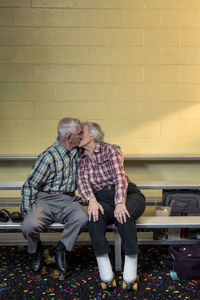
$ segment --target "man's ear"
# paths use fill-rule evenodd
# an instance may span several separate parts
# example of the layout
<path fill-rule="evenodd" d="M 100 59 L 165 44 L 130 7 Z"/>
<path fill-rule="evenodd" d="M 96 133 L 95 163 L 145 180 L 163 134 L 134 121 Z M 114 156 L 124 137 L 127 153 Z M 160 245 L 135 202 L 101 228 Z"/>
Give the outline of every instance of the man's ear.
<path fill-rule="evenodd" d="M 72 134 L 68 134 L 70 135 L 66 136 L 66 140 L 67 142 L 71 142 Z"/>

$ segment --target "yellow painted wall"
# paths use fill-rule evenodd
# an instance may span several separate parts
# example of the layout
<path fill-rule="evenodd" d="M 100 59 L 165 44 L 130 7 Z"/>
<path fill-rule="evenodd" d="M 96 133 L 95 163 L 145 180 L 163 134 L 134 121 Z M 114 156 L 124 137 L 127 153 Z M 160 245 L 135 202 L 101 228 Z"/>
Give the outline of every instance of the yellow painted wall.
<path fill-rule="evenodd" d="M 200 0 L 195 0 L 0 0 L 0 154 L 38 154 L 51 144 L 56 139 L 56 126 L 59 119 L 68 116 L 78 117 L 82 120 L 90 119 L 101 124 L 105 132 L 105 140 L 109 142 L 119 144 L 125 154 L 199 153 L 200 143 Z M 137 180 L 144 179 L 199 179 L 200 172 L 198 164 L 167 164 L 161 163 L 130 164 L 126 166 L 131 178 Z M 31 165 L 19 163 L 1 163 L 0 172 L 0 180 L 24 180 Z"/>

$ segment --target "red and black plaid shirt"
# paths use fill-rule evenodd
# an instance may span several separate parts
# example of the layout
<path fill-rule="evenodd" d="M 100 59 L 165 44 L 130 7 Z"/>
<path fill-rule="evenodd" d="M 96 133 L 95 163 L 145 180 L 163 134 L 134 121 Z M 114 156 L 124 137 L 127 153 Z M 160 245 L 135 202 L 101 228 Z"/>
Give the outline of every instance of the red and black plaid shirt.
<path fill-rule="evenodd" d="M 126 203 L 128 180 L 128 178 L 125 172 L 123 164 L 124 159 L 122 153 L 114 146 L 110 144 L 104 143 L 98 143 L 92 153 L 92 158 L 88 156 L 85 152 L 83 153 L 79 164 L 78 171 L 77 182 L 78 190 L 81 196 L 88 202 L 92 197 L 95 197 L 93 193 L 101 190 L 107 186 L 115 184 L 115 204 L 122 203 Z"/>

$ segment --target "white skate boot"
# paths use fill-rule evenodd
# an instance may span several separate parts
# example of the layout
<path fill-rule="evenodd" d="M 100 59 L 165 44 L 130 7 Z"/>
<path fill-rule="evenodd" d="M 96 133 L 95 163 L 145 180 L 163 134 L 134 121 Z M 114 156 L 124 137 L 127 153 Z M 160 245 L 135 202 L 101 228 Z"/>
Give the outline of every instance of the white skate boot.
<path fill-rule="evenodd" d="M 130 289 L 137 290 L 138 286 L 139 275 L 138 277 L 137 274 L 137 255 L 125 255 L 124 269 L 123 274 L 123 289 Z"/>
<path fill-rule="evenodd" d="M 116 281 L 117 280 L 113 279 L 113 273 L 112 268 L 108 254 L 103 254 L 105 255 L 98 256 L 96 257 L 98 265 L 100 277 L 102 281 L 101 284 L 102 289 L 108 289 L 116 287 Z"/>

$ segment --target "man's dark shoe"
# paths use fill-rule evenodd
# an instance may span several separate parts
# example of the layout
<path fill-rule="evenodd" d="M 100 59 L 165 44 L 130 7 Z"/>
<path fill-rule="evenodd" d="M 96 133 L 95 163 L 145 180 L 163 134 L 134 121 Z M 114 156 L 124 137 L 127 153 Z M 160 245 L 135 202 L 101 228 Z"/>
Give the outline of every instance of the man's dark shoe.
<path fill-rule="evenodd" d="M 67 270 L 67 266 L 66 251 L 65 249 L 61 249 L 55 248 L 55 252 L 56 264 L 58 269 L 61 273 L 66 274 Z"/>
<path fill-rule="evenodd" d="M 42 266 L 43 253 L 43 249 L 40 241 L 38 244 L 36 253 L 32 254 L 31 265 L 32 270 L 34 273 L 38 273 L 41 270 Z"/>

